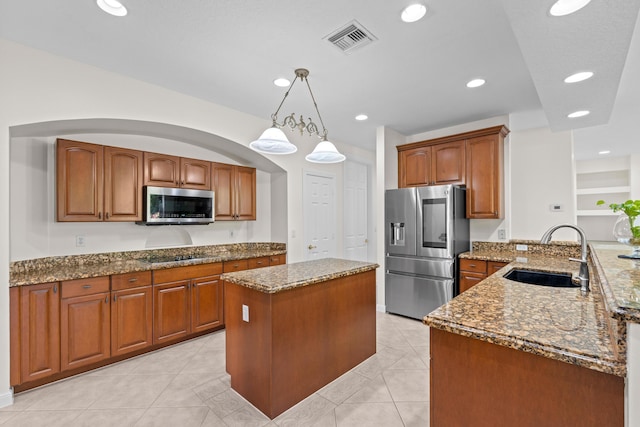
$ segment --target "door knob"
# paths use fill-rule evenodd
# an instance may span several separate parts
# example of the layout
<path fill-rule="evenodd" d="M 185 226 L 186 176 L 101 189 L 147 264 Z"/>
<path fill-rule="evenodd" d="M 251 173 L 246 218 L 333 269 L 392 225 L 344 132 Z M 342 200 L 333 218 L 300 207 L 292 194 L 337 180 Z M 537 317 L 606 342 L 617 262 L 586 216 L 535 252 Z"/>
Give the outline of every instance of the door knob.
<path fill-rule="evenodd" d="M 315 245 L 311 245 L 311 243 L 308 247 L 309 250 L 315 249 L 316 247 Z"/>

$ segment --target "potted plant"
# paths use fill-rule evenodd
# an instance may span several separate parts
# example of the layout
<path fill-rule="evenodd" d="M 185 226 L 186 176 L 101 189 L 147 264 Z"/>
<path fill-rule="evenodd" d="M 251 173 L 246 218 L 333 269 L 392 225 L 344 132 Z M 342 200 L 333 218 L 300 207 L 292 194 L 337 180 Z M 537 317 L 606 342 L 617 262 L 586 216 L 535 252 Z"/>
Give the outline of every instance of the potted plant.
<path fill-rule="evenodd" d="M 620 242 L 632 246 L 635 251 L 630 255 L 620 255 L 620 257 L 629 258 L 640 259 L 640 223 L 636 224 L 636 220 L 640 217 L 640 200 L 627 200 L 626 202 L 618 204 L 614 203 L 608 205 L 613 212 L 622 212 L 616 223 L 613 230 L 614 236 Z M 600 205 L 605 204 L 605 200 L 600 200 L 595 204 Z"/>

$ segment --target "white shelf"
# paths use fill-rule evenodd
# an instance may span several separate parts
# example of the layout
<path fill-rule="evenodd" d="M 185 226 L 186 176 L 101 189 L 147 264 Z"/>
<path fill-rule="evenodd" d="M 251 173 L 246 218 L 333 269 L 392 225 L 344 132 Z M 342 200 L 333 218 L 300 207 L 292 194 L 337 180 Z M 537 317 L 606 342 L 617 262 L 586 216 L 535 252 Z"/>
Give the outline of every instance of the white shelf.
<path fill-rule="evenodd" d="M 577 216 L 618 216 L 619 214 L 620 213 L 615 213 L 610 210 L 601 210 L 598 209 L 594 210 L 578 210 L 577 212 Z"/>
<path fill-rule="evenodd" d="M 602 194 L 623 193 L 630 193 L 632 187 L 628 186 L 617 186 L 615 187 L 588 188 L 578 189 L 576 190 L 576 194 L 579 195 Z"/>

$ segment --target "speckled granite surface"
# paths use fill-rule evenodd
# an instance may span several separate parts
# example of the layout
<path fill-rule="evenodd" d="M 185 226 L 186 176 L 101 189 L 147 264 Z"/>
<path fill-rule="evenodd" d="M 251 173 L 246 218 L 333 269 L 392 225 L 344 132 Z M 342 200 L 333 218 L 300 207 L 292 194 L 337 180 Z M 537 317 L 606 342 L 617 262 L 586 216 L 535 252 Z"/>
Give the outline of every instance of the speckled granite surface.
<path fill-rule="evenodd" d="M 594 265 L 602 281 L 602 286 L 606 304 L 608 309 L 616 319 L 633 322 L 640 323 L 640 260 L 636 260 L 617 258 L 621 254 L 630 254 L 632 250 L 627 246 L 615 243 L 597 243 L 592 245 L 594 249 Z"/>
<path fill-rule="evenodd" d="M 184 266 L 276 255 L 286 254 L 286 245 L 282 243 L 241 243 L 232 244 L 135 251 L 52 257 L 11 262 L 9 287 L 74 279 L 94 277 L 140 271 L 153 270 Z M 195 259 L 157 263 L 151 263 L 147 260 L 151 257 L 176 256 L 190 256 L 198 257 Z"/>
<path fill-rule="evenodd" d="M 425 317 L 423 322 L 432 327 L 585 367 L 619 376 L 626 376 L 626 343 L 625 329 L 612 318 L 606 307 L 597 276 L 592 282 L 591 291 L 586 297 L 581 295 L 579 288 L 555 288 L 519 283 L 501 277 L 514 268 L 520 268 L 556 272 L 569 272 L 575 276 L 578 272 L 579 264 L 568 260 L 569 256 L 579 255 L 580 247 L 574 243 L 549 245 L 525 252 L 513 250 L 508 244 L 474 245 L 474 250 L 462 257 L 467 258 L 512 262 L 504 268 Z M 594 265 L 590 265 L 593 279 Z"/>
<path fill-rule="evenodd" d="M 340 259 L 330 258 L 315 260 L 275 266 L 252 270 L 248 270 L 224 274 L 220 277 L 226 281 L 266 293 L 274 293 L 348 276 L 376 269 L 378 264 Z"/>

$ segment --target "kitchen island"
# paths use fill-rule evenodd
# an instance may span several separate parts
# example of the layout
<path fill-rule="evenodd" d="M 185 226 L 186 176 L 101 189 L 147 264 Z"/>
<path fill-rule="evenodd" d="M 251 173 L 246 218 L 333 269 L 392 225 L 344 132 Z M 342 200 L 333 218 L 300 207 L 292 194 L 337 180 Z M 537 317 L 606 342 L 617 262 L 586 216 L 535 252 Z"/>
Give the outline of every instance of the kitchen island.
<path fill-rule="evenodd" d="M 376 294 L 375 271 L 377 264 L 328 258 L 221 275 L 225 288 L 226 368 L 231 377 L 231 387 L 271 419 L 277 416 L 376 353 Z"/>
<path fill-rule="evenodd" d="M 425 317 L 424 322 L 431 327 L 430 343 L 431 361 L 431 425 L 505 425 L 624 426 L 624 392 L 626 369 L 625 332 L 624 323 L 611 316 L 602 290 L 593 248 L 590 255 L 591 293 L 582 297 L 579 288 L 556 288 L 516 282 L 503 278 L 508 272 L 516 268 L 577 275 L 579 264 L 567 259 L 575 256 L 576 245 L 540 245 L 536 242 L 518 242 L 529 246 L 529 252 L 504 251 L 494 248 L 473 251 L 460 257 L 480 260 L 512 262 L 497 272 Z"/>

